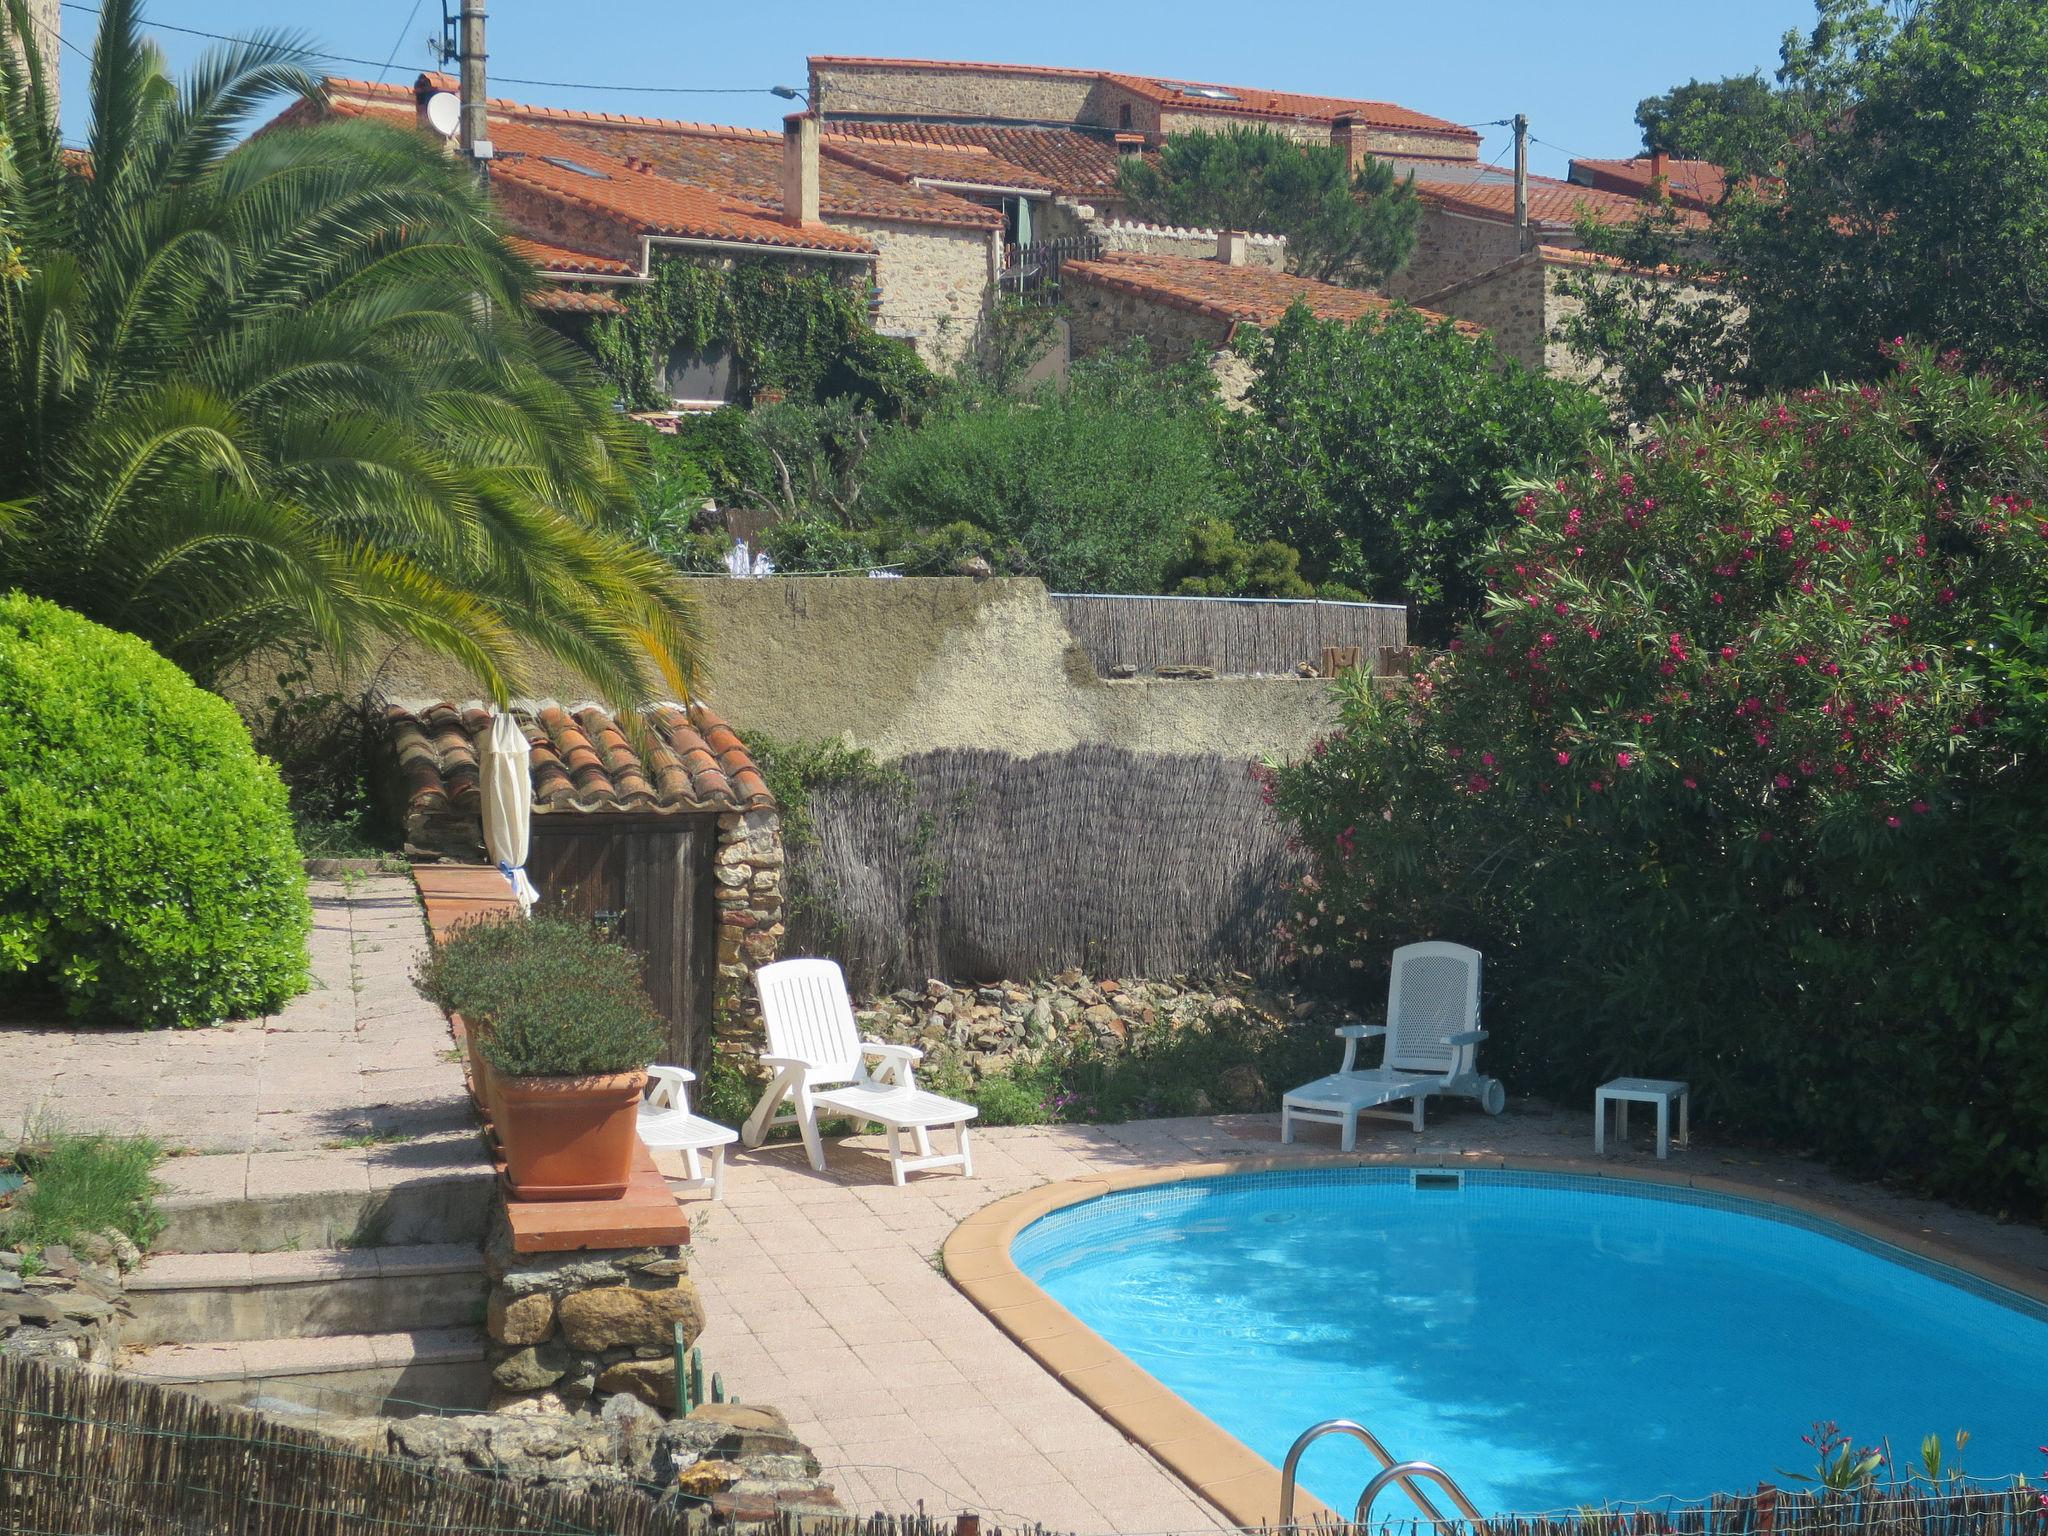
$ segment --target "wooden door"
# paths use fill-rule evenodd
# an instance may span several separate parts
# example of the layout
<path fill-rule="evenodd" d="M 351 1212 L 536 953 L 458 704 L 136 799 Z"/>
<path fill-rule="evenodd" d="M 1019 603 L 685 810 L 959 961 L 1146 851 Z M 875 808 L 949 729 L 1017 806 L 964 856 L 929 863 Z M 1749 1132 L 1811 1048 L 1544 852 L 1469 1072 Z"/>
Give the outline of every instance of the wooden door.
<path fill-rule="evenodd" d="M 617 817 L 560 813 L 533 818 L 528 870 L 546 905 L 597 920 L 642 957 L 647 990 L 670 1032 L 665 1061 L 701 1068 L 707 1064 L 716 962 L 716 906 L 712 891 L 713 858 L 716 850 L 716 816 L 705 815 Z"/>

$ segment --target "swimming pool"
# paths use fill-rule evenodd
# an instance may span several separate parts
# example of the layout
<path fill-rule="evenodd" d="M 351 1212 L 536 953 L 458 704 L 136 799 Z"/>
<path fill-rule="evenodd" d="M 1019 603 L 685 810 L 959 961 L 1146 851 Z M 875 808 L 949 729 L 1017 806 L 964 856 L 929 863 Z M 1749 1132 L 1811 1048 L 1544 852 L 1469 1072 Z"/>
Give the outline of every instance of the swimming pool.
<path fill-rule="evenodd" d="M 1302 1428 L 1332 1416 L 1359 1419 L 1398 1457 L 1437 1461 L 1488 1514 L 1697 1497 L 1812 1468 L 1802 1436 L 1817 1419 L 1836 1419 L 1865 1445 L 1886 1438 L 1904 1461 L 1930 1433 L 1972 1432 L 1966 1467 L 1976 1477 L 2038 1472 L 2048 1413 L 2048 1311 L 2007 1291 L 1783 1208 L 1672 1186 L 1505 1170 L 1443 1175 L 1382 1167 L 1250 1174 L 1137 1188 L 1057 1210 L 1025 1227 L 1010 1248 L 1015 1265 L 1101 1337 L 1275 1466 Z M 1346 1514 L 1377 1465 L 1355 1441 L 1322 1439 L 1302 1461 L 1303 1488 Z M 1406 1512 L 1406 1500 L 1390 1492 L 1380 1512 Z"/>

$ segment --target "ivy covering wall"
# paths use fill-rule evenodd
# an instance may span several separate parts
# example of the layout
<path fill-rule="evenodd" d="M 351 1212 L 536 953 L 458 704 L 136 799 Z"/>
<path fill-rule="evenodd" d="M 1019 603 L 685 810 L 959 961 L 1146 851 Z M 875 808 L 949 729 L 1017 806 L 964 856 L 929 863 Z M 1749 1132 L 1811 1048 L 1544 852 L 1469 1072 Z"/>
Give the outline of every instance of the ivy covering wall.
<path fill-rule="evenodd" d="M 731 349 L 737 396 L 743 404 L 770 390 L 801 402 L 849 396 L 871 403 L 886 418 L 929 393 L 933 378 L 910 345 L 875 334 L 868 319 L 869 284 L 838 262 L 829 267 L 756 256 L 720 262 L 663 254 L 656 258 L 650 282 L 621 294 L 625 313 L 593 321 L 587 336 L 599 363 L 631 409 L 662 409 L 671 403 L 662 385 L 662 368 L 672 351 L 705 352 L 720 346 Z"/>

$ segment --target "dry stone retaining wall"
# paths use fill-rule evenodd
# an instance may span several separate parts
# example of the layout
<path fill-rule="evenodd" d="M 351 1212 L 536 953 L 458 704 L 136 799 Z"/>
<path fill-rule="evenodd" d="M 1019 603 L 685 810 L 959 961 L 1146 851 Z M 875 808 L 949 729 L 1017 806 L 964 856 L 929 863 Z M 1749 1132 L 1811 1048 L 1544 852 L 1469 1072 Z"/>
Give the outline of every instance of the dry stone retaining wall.
<path fill-rule="evenodd" d="M 0 1352 L 22 1357 L 38 1356 L 105 1366 L 111 1364 L 119 1351 L 121 1319 L 125 1311 L 123 1275 L 140 1263 L 141 1253 L 123 1234 L 109 1232 L 80 1245 L 83 1253 L 61 1244 L 41 1249 L 36 1265 L 26 1266 L 19 1251 L 0 1251 Z"/>

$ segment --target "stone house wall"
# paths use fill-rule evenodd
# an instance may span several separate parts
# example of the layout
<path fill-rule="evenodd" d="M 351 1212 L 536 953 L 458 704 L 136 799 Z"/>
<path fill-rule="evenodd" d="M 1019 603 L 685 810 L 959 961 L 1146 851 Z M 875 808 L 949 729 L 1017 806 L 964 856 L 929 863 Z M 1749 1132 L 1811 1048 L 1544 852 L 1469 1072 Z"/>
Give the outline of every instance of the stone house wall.
<path fill-rule="evenodd" d="M 766 1042 L 752 980 L 754 970 L 775 960 L 784 934 L 784 848 L 779 816 L 773 809 L 720 814 L 713 887 L 718 908 L 717 971 L 714 985 L 713 1042 L 720 1054 L 752 1064 L 755 1049 Z"/>
<path fill-rule="evenodd" d="M 558 198 L 542 195 L 515 182 L 501 178 L 491 184 L 492 205 L 511 229 L 540 241 L 602 255 L 633 263 L 637 267 L 643 256 L 641 240 L 626 233 L 615 218 L 596 215 Z"/>
<path fill-rule="evenodd" d="M 1156 300 L 1087 282 L 1068 280 L 1062 293 L 1068 305 L 1072 356 L 1077 359 L 1103 352 L 1119 350 L 1140 336 L 1146 341 L 1152 362 L 1164 365 L 1176 364 L 1191 358 L 1203 358 L 1226 347 L 1233 322 L 1162 304 Z"/>
<path fill-rule="evenodd" d="M 844 62 L 812 67 L 810 96 L 814 109 L 827 116 L 854 115 L 897 117 L 922 115 L 1029 123 L 1064 124 L 1094 121 L 1090 102 L 1098 83 L 1087 75 L 1055 70 L 1040 72 L 1018 67 L 984 70 L 965 68 L 916 69 Z"/>
<path fill-rule="evenodd" d="M 1519 259 L 1508 257 L 1502 264 L 1429 296 L 1426 308 L 1486 327 L 1499 351 L 1531 368 L 1544 369 L 1550 361 L 1550 285 L 1541 259 L 1532 253 Z"/>
<path fill-rule="evenodd" d="M 1389 296 L 1441 310 L 1429 297 L 1450 286 L 1490 271 L 1522 254 L 1512 222 L 1474 218 L 1450 212 L 1426 203 L 1422 207 L 1416 246 L 1407 264 L 1384 285 Z"/>
<path fill-rule="evenodd" d="M 974 347 L 999 266 L 996 232 L 833 216 L 826 221 L 834 227 L 870 238 L 881 251 L 876 271 L 881 297 L 877 329 L 910 336 L 927 364 L 948 372 Z"/>
<path fill-rule="evenodd" d="M 1106 250 L 1178 256 L 1196 259 L 1213 259 L 1216 255 L 1220 231 L 1213 229 L 1171 226 L 1103 219 L 1090 232 L 1101 236 Z M 1273 271 L 1285 271 L 1287 242 L 1285 236 L 1253 232 L 1247 239 L 1245 265 Z"/>

